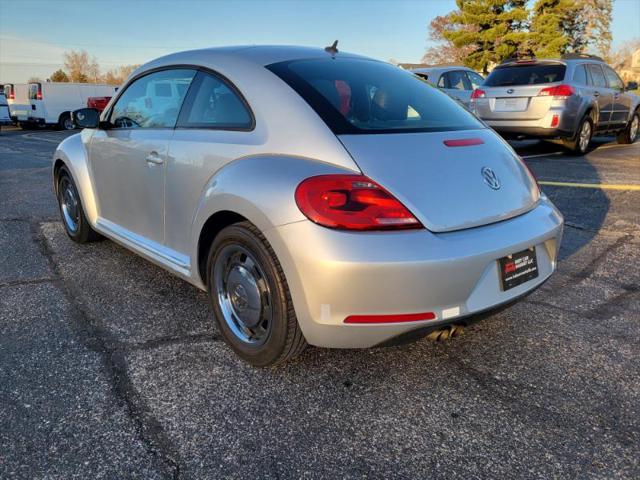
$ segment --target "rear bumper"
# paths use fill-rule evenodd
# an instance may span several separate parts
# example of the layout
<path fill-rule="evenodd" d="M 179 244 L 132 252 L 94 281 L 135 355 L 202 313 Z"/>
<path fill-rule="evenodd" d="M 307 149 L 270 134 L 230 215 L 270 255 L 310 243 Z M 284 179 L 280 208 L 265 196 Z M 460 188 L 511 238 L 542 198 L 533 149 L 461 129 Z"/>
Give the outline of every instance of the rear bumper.
<path fill-rule="evenodd" d="M 524 136 L 538 138 L 556 138 L 560 137 L 569 138 L 574 136 L 577 125 L 577 117 L 566 109 L 561 109 L 551 108 L 542 118 L 531 120 L 505 119 L 493 118 L 483 118 L 484 122 L 503 136 L 507 137 L 516 136 Z"/>
<path fill-rule="evenodd" d="M 265 233 L 280 260 L 288 282 L 299 323 L 308 343 L 319 346 L 343 348 L 370 347 L 415 330 L 445 325 L 510 302 L 534 289 L 546 280 L 555 270 L 563 223 L 562 216 L 544 196 L 535 209 L 518 217 L 490 225 L 454 232 L 435 234 L 426 230 L 391 233 L 352 233 L 329 230 L 307 221 L 296 222 L 269 230 Z M 497 259 L 532 246 L 536 247 L 539 276 L 508 291 L 501 291 Z M 371 325 L 344 323 L 345 318 L 352 315 L 390 315 L 420 313 L 435 312 L 436 319 Z"/>

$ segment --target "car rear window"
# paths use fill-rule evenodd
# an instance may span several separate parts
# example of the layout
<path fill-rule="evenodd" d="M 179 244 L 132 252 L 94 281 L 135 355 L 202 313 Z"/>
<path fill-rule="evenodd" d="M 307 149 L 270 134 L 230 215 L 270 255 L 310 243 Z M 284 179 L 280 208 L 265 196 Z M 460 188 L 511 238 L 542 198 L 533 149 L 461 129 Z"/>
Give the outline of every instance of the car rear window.
<path fill-rule="evenodd" d="M 272 64 L 267 67 L 292 87 L 318 114 L 335 134 L 389 133 L 461 130 L 484 128 L 478 120 L 448 96 L 410 72 L 386 63 L 364 59 L 328 57 L 324 59 L 297 60 Z"/>
<path fill-rule="evenodd" d="M 530 85 L 559 82 L 564 79 L 566 68 L 565 64 L 528 64 L 526 65 L 511 65 L 494 69 L 484 82 L 484 86 L 507 86 Z"/>

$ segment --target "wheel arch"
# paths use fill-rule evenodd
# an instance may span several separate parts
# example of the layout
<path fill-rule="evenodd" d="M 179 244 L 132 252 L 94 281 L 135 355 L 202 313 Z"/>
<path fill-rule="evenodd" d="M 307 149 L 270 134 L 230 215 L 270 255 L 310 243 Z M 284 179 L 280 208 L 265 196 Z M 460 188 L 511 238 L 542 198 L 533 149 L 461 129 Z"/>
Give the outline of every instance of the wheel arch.
<path fill-rule="evenodd" d="M 335 173 L 354 173 L 324 162 L 305 158 L 282 156 L 264 156 L 260 155 L 238 159 L 228 164 L 212 176 L 204 186 L 192 222 L 191 231 L 190 254 L 193 276 L 198 276 L 203 285 L 206 283 L 206 259 L 211 242 L 224 227 L 239 221 L 249 221 L 268 237 L 266 232 L 278 226 L 307 219 L 295 204 L 295 190 L 302 180 L 315 175 Z M 274 247 L 275 253 L 279 254 L 278 249 Z"/>
<path fill-rule="evenodd" d="M 68 170 L 74 181 L 78 190 L 85 214 L 92 228 L 97 220 L 97 204 L 95 198 L 93 186 L 88 165 L 88 158 L 86 144 L 90 139 L 91 131 L 84 131 L 68 137 L 59 144 L 54 153 L 52 161 L 52 177 L 54 192 L 57 196 L 57 186 L 60 169 L 63 165 Z"/>

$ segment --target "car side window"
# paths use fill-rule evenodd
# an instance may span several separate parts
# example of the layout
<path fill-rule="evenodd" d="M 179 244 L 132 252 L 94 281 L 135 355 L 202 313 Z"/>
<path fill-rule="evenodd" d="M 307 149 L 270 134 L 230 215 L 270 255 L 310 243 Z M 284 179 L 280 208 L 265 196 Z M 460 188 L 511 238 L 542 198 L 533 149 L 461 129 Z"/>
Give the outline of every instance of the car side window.
<path fill-rule="evenodd" d="M 474 90 L 481 86 L 484 82 L 484 78 L 478 74 L 474 72 L 467 71 L 466 73 L 468 77 L 471 84 L 472 89 Z"/>
<path fill-rule="evenodd" d="M 588 67 L 589 72 L 594 86 L 599 87 L 606 87 L 607 83 L 602 69 L 599 65 L 593 64 L 589 64 Z"/>
<path fill-rule="evenodd" d="M 582 85 L 588 85 L 586 70 L 584 65 L 577 65 L 574 72 L 573 78 L 573 82 Z"/>
<path fill-rule="evenodd" d="M 604 65 L 603 68 L 610 88 L 620 91 L 624 90 L 624 83 L 613 69 L 606 65 Z"/>
<path fill-rule="evenodd" d="M 438 87 L 447 89 L 464 90 L 470 90 L 471 88 L 469 84 L 469 81 L 466 76 L 466 72 L 462 71 L 451 71 L 443 74 L 440 78 L 438 83 Z"/>
<path fill-rule="evenodd" d="M 160 71 L 143 76 L 129 85 L 116 102 L 111 113 L 110 122 L 115 128 L 174 128 L 179 112 L 188 89 L 196 74 L 196 70 L 188 69 L 171 69 Z"/>
<path fill-rule="evenodd" d="M 244 130 L 251 129 L 253 124 L 253 118 L 246 104 L 237 91 L 223 79 L 211 73 L 199 72 L 178 121 L 178 127 L 183 128 L 239 129 Z"/>

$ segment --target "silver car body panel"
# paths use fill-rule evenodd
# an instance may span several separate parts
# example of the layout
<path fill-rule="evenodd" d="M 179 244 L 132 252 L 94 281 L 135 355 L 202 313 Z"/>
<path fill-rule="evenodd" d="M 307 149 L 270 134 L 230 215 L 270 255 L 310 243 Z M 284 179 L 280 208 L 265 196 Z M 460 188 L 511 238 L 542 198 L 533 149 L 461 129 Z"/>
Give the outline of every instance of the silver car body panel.
<path fill-rule="evenodd" d="M 443 74 L 455 71 L 471 72 L 478 74 L 474 70 L 464 66 L 459 66 L 440 66 L 416 68 L 411 70 L 414 73 L 424 77 L 426 76 L 428 82 L 444 91 L 453 98 L 469 109 L 470 105 L 470 98 L 474 88 L 468 89 L 442 88 L 437 86 Z"/>
<path fill-rule="evenodd" d="M 263 65 L 295 58 L 327 56 L 323 50 L 276 47 L 244 47 L 193 51 L 164 57 L 140 68 L 131 78 L 151 69 L 185 65 L 209 68 L 229 79 L 245 97 L 255 116 L 255 128 L 250 131 L 228 131 L 204 129 L 118 130 L 133 143 L 130 150 L 111 150 L 109 138 L 116 130 L 87 129 L 61 142 L 54 155 L 54 172 L 63 162 L 71 172 L 79 190 L 87 219 L 95 230 L 202 289 L 206 289 L 198 261 L 200 233 L 208 219 L 221 212 L 235 212 L 255 224 L 270 242 L 284 270 L 298 319 L 307 340 L 314 345 L 341 347 L 363 347 L 377 344 L 400 333 L 423 326 L 425 322 L 368 326 L 343 324 L 346 314 L 437 312 L 436 324 L 496 306 L 538 286 L 553 271 L 562 231 L 562 217 L 546 198 L 539 198 L 533 180 L 513 152 L 489 129 L 428 134 L 405 134 L 345 136 L 337 137 L 302 98 Z M 357 233 L 331 230 L 312 223 L 298 209 L 293 198 L 296 187 L 304 179 L 314 175 L 365 172 L 399 197 L 432 230 Z M 535 245 L 540 269 L 539 277 L 504 293 L 498 286 L 496 259 Z M 483 183 L 480 168 L 485 165 L 495 168 L 504 188 L 488 203 L 485 214 L 472 205 L 496 193 Z M 444 147 L 443 139 L 481 138 L 485 144 L 468 147 Z M 148 163 L 139 147 L 157 149 L 162 163 Z M 408 169 L 404 177 L 391 169 L 392 164 Z M 447 174 L 439 170 L 437 165 L 456 166 Z M 443 316 L 443 310 L 458 308 L 456 315 Z M 444 184 L 456 180 L 467 187 Z M 101 118 L 108 118 L 109 106 Z M 399 147 L 405 154 L 394 155 Z"/>

